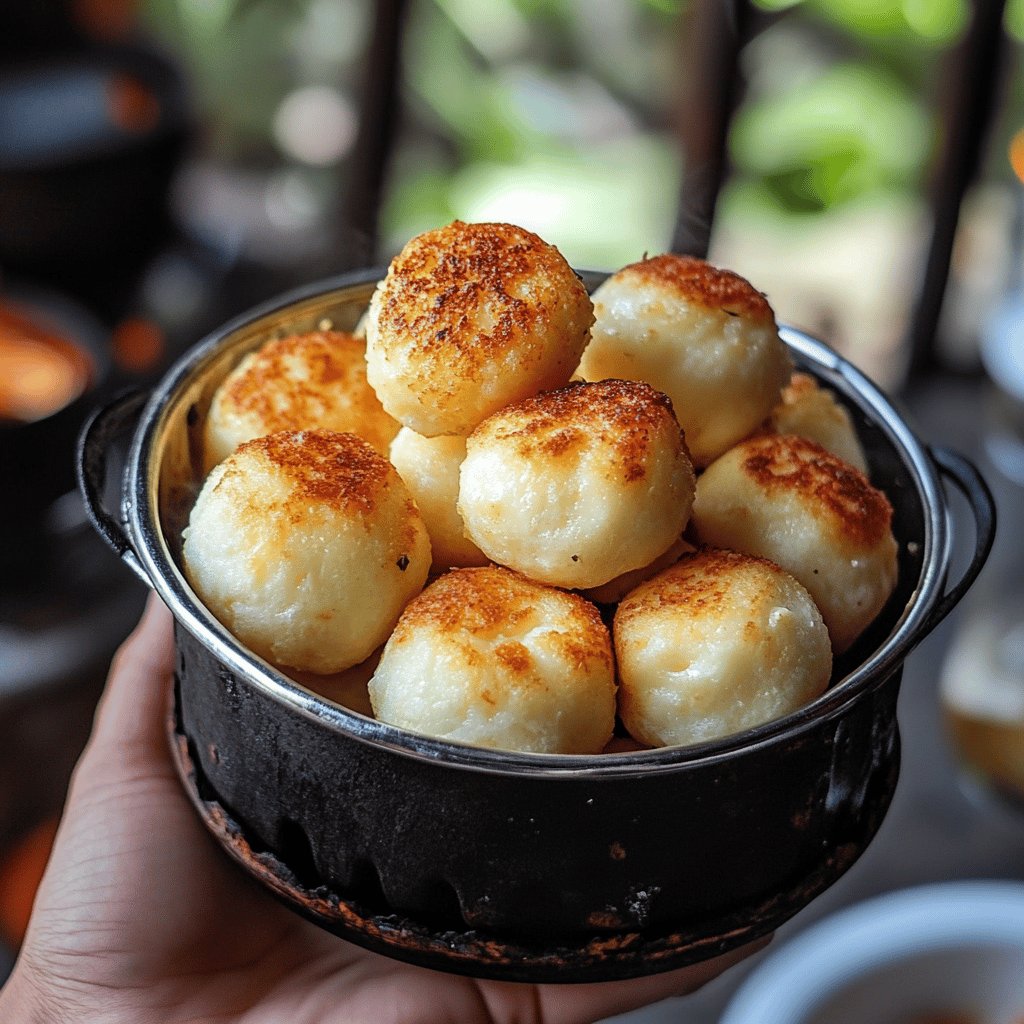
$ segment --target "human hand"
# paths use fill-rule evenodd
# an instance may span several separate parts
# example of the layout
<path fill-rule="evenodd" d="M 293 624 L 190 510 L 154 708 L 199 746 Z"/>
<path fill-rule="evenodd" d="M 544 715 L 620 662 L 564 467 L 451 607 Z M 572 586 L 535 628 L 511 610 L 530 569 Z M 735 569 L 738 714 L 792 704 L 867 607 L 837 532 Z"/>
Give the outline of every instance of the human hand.
<path fill-rule="evenodd" d="M 393 961 L 332 936 L 279 905 L 227 859 L 201 825 L 174 772 L 163 724 L 173 662 L 171 618 L 164 606 L 152 597 L 142 621 L 115 658 L 90 741 L 75 771 L 63 817 L 14 973 L 0 992 L 0 1020 L 14 1024 L 82 1022 L 93 1024 L 215 1022 L 222 1024 L 356 1024 L 528 1022 L 551 1024 L 590 1021 L 695 989 L 761 944 L 682 970 L 628 981 L 558 986 L 538 986 L 455 977 Z"/>

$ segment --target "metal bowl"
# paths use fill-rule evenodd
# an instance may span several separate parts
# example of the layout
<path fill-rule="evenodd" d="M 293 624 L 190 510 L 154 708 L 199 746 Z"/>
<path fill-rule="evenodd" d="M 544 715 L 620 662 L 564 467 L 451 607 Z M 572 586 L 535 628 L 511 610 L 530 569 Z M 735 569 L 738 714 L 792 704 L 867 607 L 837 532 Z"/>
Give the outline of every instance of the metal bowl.
<path fill-rule="evenodd" d="M 833 389 L 852 412 L 876 482 L 886 490 L 895 508 L 894 531 L 900 543 L 898 588 L 876 623 L 836 664 L 832 686 L 819 699 L 783 719 L 700 746 L 592 756 L 522 754 L 474 748 L 407 732 L 337 706 L 298 685 L 243 647 L 198 600 L 180 570 L 180 535 L 200 479 L 200 431 L 213 391 L 233 365 L 267 337 L 329 325 L 352 328 L 383 271 L 349 275 L 284 297 L 232 322 L 185 355 L 150 396 L 129 394 L 100 412 L 83 431 L 79 479 L 97 528 L 175 615 L 178 658 L 170 736 L 184 784 L 207 826 L 229 854 L 287 904 L 322 926 L 369 948 L 421 965 L 483 977 L 536 981 L 607 980 L 668 970 L 724 952 L 776 928 L 846 871 L 872 839 L 889 805 L 900 765 L 896 702 L 903 660 L 965 593 L 985 561 L 995 528 L 991 496 L 973 467 L 954 452 L 926 449 L 879 389 L 825 345 L 792 329 L 781 331 L 797 365 Z M 950 517 L 942 477 L 967 496 L 974 518 L 974 555 L 955 584 L 949 587 Z M 119 515 L 101 503 L 106 451 L 114 438 L 132 430 Z M 583 275 L 592 288 L 602 277 Z"/>

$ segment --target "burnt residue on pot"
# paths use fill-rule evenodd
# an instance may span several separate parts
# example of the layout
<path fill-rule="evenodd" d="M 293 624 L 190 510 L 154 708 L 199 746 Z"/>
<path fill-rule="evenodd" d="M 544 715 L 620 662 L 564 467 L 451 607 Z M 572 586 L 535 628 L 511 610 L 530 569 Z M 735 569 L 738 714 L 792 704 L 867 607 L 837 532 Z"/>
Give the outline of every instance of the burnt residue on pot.
<path fill-rule="evenodd" d="M 232 839 L 237 860 L 260 875 L 272 856 L 279 881 L 304 906 L 304 894 L 329 892 L 374 920 L 396 914 L 454 935 L 471 930 L 522 947 L 542 933 L 567 945 L 585 943 L 600 933 L 664 934 L 680 921 L 707 922 L 735 916 L 757 922 L 765 906 L 779 912 L 778 892 L 796 892 L 792 910 L 806 901 L 809 885 L 825 886 L 865 847 L 883 815 L 899 769 L 892 710 L 896 686 L 884 687 L 841 718 L 851 723 L 836 743 L 834 722 L 767 745 L 753 754 L 636 778 L 539 779 L 473 771 L 398 754 L 342 732 L 317 717 L 293 714 L 244 679 L 225 669 L 201 642 L 179 628 L 178 644 L 187 657 L 178 737 L 186 736 L 189 770 L 198 803 L 233 821 L 248 850 Z M 871 725 L 877 716 L 889 722 L 881 735 Z M 829 808 L 828 793 L 844 795 Z M 220 835 L 224 823 L 207 820 Z"/>
<path fill-rule="evenodd" d="M 647 911 L 658 888 L 632 890 L 627 897 L 627 914 L 613 908 L 592 911 L 586 922 L 590 934 L 582 938 L 555 934 L 524 936 L 495 927 L 487 896 L 460 911 L 464 921 L 448 915 L 408 915 L 388 907 L 372 866 L 366 864 L 353 892 L 340 894 L 320 879 L 313 863 L 308 839 L 297 824 L 282 856 L 253 844 L 250 832 L 214 797 L 197 766 L 189 740 L 181 732 L 176 714 L 169 723 L 176 764 L 188 792 L 208 829 L 238 863 L 287 905 L 315 923 L 365 947 L 416 964 L 477 976 L 528 981 L 581 981 L 608 980 L 681 967 L 728 951 L 771 932 L 847 869 L 863 850 L 863 838 L 839 844 L 810 872 L 794 880 L 792 886 L 725 913 L 697 918 L 685 929 L 650 926 Z M 872 834 L 880 823 L 886 805 L 875 802 L 861 821 L 862 830 Z M 884 786 L 896 783 L 894 764 Z"/>

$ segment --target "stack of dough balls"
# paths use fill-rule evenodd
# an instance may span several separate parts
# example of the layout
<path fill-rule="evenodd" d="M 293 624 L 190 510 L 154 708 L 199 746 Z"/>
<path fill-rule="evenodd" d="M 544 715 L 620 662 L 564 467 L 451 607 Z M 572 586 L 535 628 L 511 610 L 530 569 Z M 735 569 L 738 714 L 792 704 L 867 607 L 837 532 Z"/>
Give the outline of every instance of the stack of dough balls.
<path fill-rule="evenodd" d="M 283 431 L 245 442 L 210 472 L 195 503 L 184 535 L 183 556 L 188 580 L 212 612 L 250 649 L 275 664 L 318 673 L 334 673 L 361 662 L 387 639 L 407 601 L 422 589 L 430 566 L 430 544 L 420 516 L 396 470 L 366 442 L 352 435 L 325 431 Z"/>
<path fill-rule="evenodd" d="M 379 453 L 387 457 L 389 445 L 400 425 L 387 415 L 366 377 L 365 342 L 346 331 L 332 330 L 295 334 L 265 342 L 259 349 L 245 356 L 217 388 L 206 419 L 204 441 L 206 470 L 212 468 L 245 441 L 281 430 L 323 429 L 354 433 L 368 441 Z"/>
<path fill-rule="evenodd" d="M 409 604 L 385 647 L 368 689 L 376 717 L 397 726 L 468 744 L 532 752 L 582 754 L 600 753 L 612 737 L 616 707 L 616 692 L 610 636 L 595 606 L 580 596 L 535 582 L 502 566 L 458 569 L 441 576 Z"/>
<path fill-rule="evenodd" d="M 609 277 L 593 294 L 596 322 L 578 371 L 585 379 L 620 378 L 645 381 L 670 396 L 695 465 L 701 468 L 761 425 L 779 401 L 781 388 L 789 381 L 791 367 L 787 352 L 779 337 L 773 311 L 764 296 L 742 277 L 692 257 L 664 254 L 628 266 Z"/>
<path fill-rule="evenodd" d="M 829 683 L 833 656 L 847 649 L 877 615 L 896 583 L 896 550 L 888 501 L 863 475 L 867 464 L 849 416 L 829 392 L 793 370 L 768 300 L 741 277 L 691 257 L 664 255 L 642 260 L 611 275 L 591 297 L 557 249 L 520 226 L 456 222 L 413 238 L 393 261 L 360 323 L 366 339 L 327 330 L 271 341 L 241 363 L 215 394 L 205 429 L 206 465 L 212 467 L 183 538 L 186 573 L 201 598 L 241 641 L 303 682 L 399 728 L 460 743 L 539 753 L 588 754 L 636 743 L 653 746 L 700 743 L 786 715 L 819 695 Z M 617 710 L 632 740 L 612 735 Z"/>

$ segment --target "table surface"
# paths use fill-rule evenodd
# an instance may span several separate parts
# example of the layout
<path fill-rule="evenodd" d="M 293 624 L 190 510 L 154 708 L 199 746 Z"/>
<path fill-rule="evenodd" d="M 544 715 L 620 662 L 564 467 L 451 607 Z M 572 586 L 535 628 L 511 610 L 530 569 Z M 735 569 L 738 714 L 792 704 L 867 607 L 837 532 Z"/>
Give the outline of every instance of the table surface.
<path fill-rule="evenodd" d="M 927 383 L 908 395 L 902 404 L 910 422 L 929 444 L 946 445 L 972 458 L 994 491 L 999 519 L 996 543 L 985 570 L 965 600 L 907 660 L 897 709 L 902 742 L 902 769 L 891 808 L 874 841 L 844 877 L 779 930 L 771 946 L 688 998 L 669 1000 L 613 1019 L 620 1024 L 715 1024 L 739 985 L 763 958 L 810 924 L 839 909 L 881 893 L 939 881 L 975 878 L 1024 879 L 1024 807 L 1010 807 L 982 789 L 965 774 L 948 742 L 942 720 L 938 694 L 943 663 L 962 623 L 1000 588 L 999 599 L 1018 602 L 1024 616 L 1024 572 L 1007 591 L 1007 565 L 1021 562 L 1019 538 L 1024 534 L 1024 488 L 1004 478 L 983 452 L 985 387 L 975 380 L 941 380 Z M 955 551 L 971 543 L 970 514 L 955 501 Z"/>

